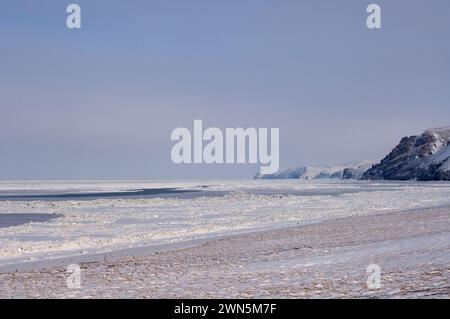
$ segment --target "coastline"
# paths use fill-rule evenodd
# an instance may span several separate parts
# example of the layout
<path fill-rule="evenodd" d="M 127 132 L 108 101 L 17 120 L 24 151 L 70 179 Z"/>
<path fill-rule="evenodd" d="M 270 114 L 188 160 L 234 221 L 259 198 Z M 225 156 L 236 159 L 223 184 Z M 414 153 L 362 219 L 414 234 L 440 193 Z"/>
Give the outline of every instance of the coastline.
<path fill-rule="evenodd" d="M 0 273 L 0 298 L 87 298 L 91 297 L 108 298 L 112 297 L 137 298 L 230 298 L 234 297 L 251 298 L 278 297 L 282 298 L 337 297 L 361 298 L 372 297 L 450 297 L 450 205 L 430 208 L 340 218 L 309 224 L 194 241 L 156 247 L 145 247 L 113 253 L 62 260 L 33 269 L 24 268 Z M 78 262 L 82 270 L 82 289 L 67 289 L 66 284 L 67 273 L 65 266 L 69 262 Z M 382 288 L 377 290 L 368 289 L 366 283 L 366 267 L 373 262 L 381 267 Z"/>

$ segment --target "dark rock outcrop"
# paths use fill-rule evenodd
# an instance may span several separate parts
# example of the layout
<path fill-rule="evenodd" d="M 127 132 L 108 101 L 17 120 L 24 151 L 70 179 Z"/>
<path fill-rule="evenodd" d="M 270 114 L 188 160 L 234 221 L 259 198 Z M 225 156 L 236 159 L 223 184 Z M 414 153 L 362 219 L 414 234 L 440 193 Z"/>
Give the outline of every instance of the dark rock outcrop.
<path fill-rule="evenodd" d="M 445 128 L 431 129 L 418 136 L 403 137 L 400 142 L 379 164 L 375 165 L 363 174 L 362 179 L 379 180 L 418 180 L 422 181 L 439 180 L 450 180 L 450 127 Z"/>

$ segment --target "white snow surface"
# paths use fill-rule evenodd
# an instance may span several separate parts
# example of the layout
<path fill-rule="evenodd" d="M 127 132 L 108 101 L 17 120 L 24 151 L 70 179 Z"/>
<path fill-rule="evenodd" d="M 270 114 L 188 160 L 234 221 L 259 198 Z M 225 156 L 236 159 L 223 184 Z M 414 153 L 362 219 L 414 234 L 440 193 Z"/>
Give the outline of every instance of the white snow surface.
<path fill-rule="evenodd" d="M 353 169 L 357 170 L 361 172 L 361 174 L 372 166 L 375 162 L 367 160 L 360 162 L 349 162 L 340 164 L 328 165 L 322 165 L 300 166 L 296 168 L 287 169 L 283 169 L 274 174 L 265 175 L 257 174 L 254 178 L 259 179 L 266 177 L 270 177 L 276 179 L 300 179 L 304 180 L 315 179 L 341 179 L 345 169 Z"/>
<path fill-rule="evenodd" d="M 436 137 L 436 143 L 433 145 L 432 154 L 425 162 L 422 166 L 425 167 L 432 164 L 442 164 L 439 169 L 441 171 L 446 171 L 450 170 L 450 127 L 440 127 L 442 128 L 429 129 L 423 134 L 430 134 Z"/>
<path fill-rule="evenodd" d="M 327 174 L 331 175 L 341 173 L 347 168 L 355 169 L 359 169 L 364 171 L 371 167 L 375 163 L 372 161 L 365 161 L 361 162 L 352 162 L 340 164 L 323 166 L 307 166 L 306 171 L 300 179 L 314 179 L 320 177 L 321 174 Z"/>
<path fill-rule="evenodd" d="M 442 163 L 442 164 L 439 169 L 439 170 L 443 171 L 447 171 L 450 170 L 450 145 L 449 145 L 445 147 L 441 146 L 433 155 L 429 157 L 424 165 L 426 166 L 432 164 L 438 164 Z"/>
<path fill-rule="evenodd" d="M 0 201 L 0 220 L 8 214 L 20 218 L 21 214 L 57 214 L 63 216 L 43 222 L 30 222 L 8 227 L 0 227 L 0 265 L 12 264 L 95 253 L 109 252 L 121 249 L 180 242 L 279 227 L 303 224 L 336 218 L 450 204 L 450 183 L 383 182 L 313 180 L 262 180 L 222 181 L 163 182 L 0 182 L 0 195 L 58 192 L 62 193 L 126 191 L 131 189 L 172 187 L 213 191 L 224 191 L 224 195 L 184 197 L 179 199 L 176 195 L 166 197 L 158 196 L 142 198 L 103 198 L 91 200 L 51 200 Z"/>
<path fill-rule="evenodd" d="M 450 126 L 446 126 L 448 127 L 444 127 L 429 129 L 424 132 L 424 134 L 432 134 L 438 137 L 444 141 L 449 141 L 450 139 Z"/>

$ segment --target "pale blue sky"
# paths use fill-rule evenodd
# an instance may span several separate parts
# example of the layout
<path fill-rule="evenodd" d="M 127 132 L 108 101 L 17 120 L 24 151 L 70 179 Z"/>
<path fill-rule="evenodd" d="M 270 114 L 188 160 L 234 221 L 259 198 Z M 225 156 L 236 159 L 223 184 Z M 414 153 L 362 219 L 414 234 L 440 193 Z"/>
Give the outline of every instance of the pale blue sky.
<path fill-rule="evenodd" d="M 324 164 L 369 159 L 380 160 L 403 136 L 419 133 L 429 127 L 450 125 L 450 2 L 446 0 L 399 0 L 393 1 L 329 0 L 325 1 L 277 0 L 193 0 L 75 1 L 47 0 L 33 1 L 17 0 L 0 3 L 0 179 L 45 179 L 248 178 L 258 171 L 259 165 L 209 166 L 173 165 L 170 158 L 170 131 L 179 126 L 191 128 L 194 119 L 202 119 L 205 126 L 228 127 L 280 127 L 281 166 L 290 167 L 302 164 Z M 82 7 L 82 30 L 68 30 L 65 25 L 65 7 L 74 1 Z M 367 4 L 375 2 L 381 5 L 383 29 L 369 31 L 365 25 Z"/>

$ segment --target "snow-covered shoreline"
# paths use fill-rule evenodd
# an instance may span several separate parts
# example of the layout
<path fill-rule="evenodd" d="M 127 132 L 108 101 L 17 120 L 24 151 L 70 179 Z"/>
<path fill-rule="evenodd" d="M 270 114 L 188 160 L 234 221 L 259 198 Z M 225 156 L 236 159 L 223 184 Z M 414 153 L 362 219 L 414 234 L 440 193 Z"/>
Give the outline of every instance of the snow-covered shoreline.
<path fill-rule="evenodd" d="M 102 183 L 74 184 L 42 183 L 35 185 L 1 183 L 2 193 L 21 193 L 25 186 L 27 191 L 38 192 L 47 187 L 46 191 L 103 191 L 166 187 L 185 189 L 206 190 L 193 196 L 154 196 L 142 198 L 122 198 L 86 200 L 44 201 L 0 201 L 0 217 L 8 215 L 19 219 L 26 214 L 36 216 L 43 214 L 56 217 L 44 222 L 24 222 L 12 227 L 0 227 L 0 267 L 32 262 L 106 254 L 111 252 L 192 242 L 261 230 L 287 227 L 352 216 L 361 216 L 391 211 L 422 208 L 450 204 L 450 183 L 393 183 L 314 181 L 199 181 L 195 182 L 123 183 Z M 207 192 L 217 192 L 223 195 L 207 195 Z"/>
<path fill-rule="evenodd" d="M 67 265 L 61 264 L 33 270 L 22 270 L 0 273 L 0 298 L 234 298 L 438 298 L 450 298 L 450 207 L 446 207 L 422 209 L 347 217 L 324 221 L 312 224 L 255 232 L 199 242 L 190 246 L 144 252 L 140 254 L 81 262 L 81 289 L 69 289 L 66 284 L 67 276 Z M 368 289 L 366 269 L 369 264 L 378 264 L 381 269 L 381 287 L 377 289 Z"/>

